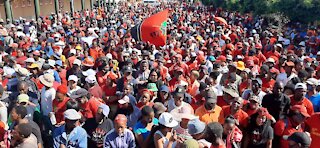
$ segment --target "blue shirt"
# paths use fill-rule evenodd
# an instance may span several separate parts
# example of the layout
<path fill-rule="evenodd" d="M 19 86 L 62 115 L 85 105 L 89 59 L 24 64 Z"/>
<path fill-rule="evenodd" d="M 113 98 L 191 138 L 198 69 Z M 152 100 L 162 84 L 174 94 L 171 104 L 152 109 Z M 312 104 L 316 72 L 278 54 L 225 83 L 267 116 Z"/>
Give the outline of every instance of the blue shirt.
<path fill-rule="evenodd" d="M 147 129 L 146 128 L 141 122 L 142 121 L 138 121 L 136 125 L 135 125 L 133 130 L 135 134 L 140 135 L 140 133 L 143 137 L 143 140 L 145 140 L 150 133 L 151 132 Z M 158 125 L 158 119 L 154 118 L 153 117 L 153 121 L 152 121 L 154 125 Z"/>
<path fill-rule="evenodd" d="M 312 96 L 308 97 L 310 96 L 306 95 L 306 99 L 307 97 L 311 102 L 313 104 L 314 112 L 320 112 L 320 93 L 319 93 L 317 94 L 316 94 Z"/>
<path fill-rule="evenodd" d="M 114 130 L 116 129 L 113 129 L 107 133 L 104 140 L 104 148 L 134 148 L 136 147 L 134 135 L 129 129 L 125 129 L 123 135 L 118 135 L 118 133 Z"/>
<path fill-rule="evenodd" d="M 87 134 L 85 130 L 82 127 L 78 126 L 74 128 L 68 136 L 67 135 L 65 131 L 65 125 L 63 125 L 54 130 L 53 136 L 54 144 L 54 148 L 60 148 L 60 144 L 64 144 L 67 148 L 87 148 Z"/>

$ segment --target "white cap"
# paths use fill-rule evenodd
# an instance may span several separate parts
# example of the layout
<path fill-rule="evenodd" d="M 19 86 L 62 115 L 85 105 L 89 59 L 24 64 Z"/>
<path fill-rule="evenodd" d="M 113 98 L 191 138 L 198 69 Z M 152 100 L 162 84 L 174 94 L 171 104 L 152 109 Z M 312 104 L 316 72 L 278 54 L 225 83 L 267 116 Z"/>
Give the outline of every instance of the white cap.
<path fill-rule="evenodd" d="M 34 58 L 28 58 L 24 61 L 27 63 L 34 63 L 35 62 Z"/>
<path fill-rule="evenodd" d="M 227 55 L 226 58 L 226 59 L 231 60 L 233 59 L 231 55 Z"/>
<path fill-rule="evenodd" d="M 60 38 L 62 36 L 60 34 L 56 33 L 55 35 L 54 33 L 54 38 Z"/>
<path fill-rule="evenodd" d="M 196 57 L 197 55 L 195 52 L 191 52 L 191 57 Z"/>
<path fill-rule="evenodd" d="M 126 95 L 121 99 L 117 101 L 119 102 L 117 103 L 122 104 L 129 103 L 130 101 L 129 97 Z"/>
<path fill-rule="evenodd" d="M 21 67 L 19 67 L 16 72 L 22 76 L 29 76 L 30 74 L 29 70 L 25 68 Z"/>
<path fill-rule="evenodd" d="M 320 51 L 319 52 L 318 50 L 317 55 L 320 55 Z"/>
<path fill-rule="evenodd" d="M 276 46 L 282 48 L 283 48 L 282 44 L 278 43 L 277 42 Z"/>
<path fill-rule="evenodd" d="M 53 60 L 49 59 L 48 62 L 48 63 L 51 67 L 55 67 L 55 60 Z"/>
<path fill-rule="evenodd" d="M 172 128 L 177 126 L 178 124 L 179 123 L 175 120 L 174 120 L 173 116 L 169 113 L 168 112 L 164 112 L 160 115 L 159 119 L 159 123 L 165 126 L 166 127 Z"/>
<path fill-rule="evenodd" d="M 83 75 L 86 76 L 92 75 L 96 75 L 96 71 L 92 69 L 88 69 L 88 70 L 82 72 Z"/>
<path fill-rule="evenodd" d="M 275 60 L 273 58 L 269 57 L 266 62 L 276 63 L 275 62 Z"/>
<path fill-rule="evenodd" d="M 76 49 L 72 49 L 68 52 L 70 52 L 70 54 L 74 54 L 75 55 L 76 53 Z"/>
<path fill-rule="evenodd" d="M 65 119 L 72 120 L 77 120 L 81 119 L 81 115 L 74 109 L 69 109 L 65 111 L 64 114 Z"/>
<path fill-rule="evenodd" d="M 299 46 L 301 46 L 305 47 L 306 46 L 304 41 L 303 41 L 299 43 Z"/>
<path fill-rule="evenodd" d="M 295 86 L 295 90 L 298 89 L 302 89 L 307 90 L 307 88 L 306 84 L 302 83 L 297 83 Z"/>
<path fill-rule="evenodd" d="M 86 82 L 92 84 L 92 83 L 96 83 L 97 81 L 95 75 L 90 75 L 86 77 L 85 80 Z"/>
<path fill-rule="evenodd" d="M 318 80 L 314 78 L 311 78 L 307 79 L 306 83 L 308 84 L 317 86 L 318 84 Z"/>
<path fill-rule="evenodd" d="M 68 81 L 72 81 L 71 80 L 76 82 L 77 84 L 78 81 L 78 77 L 75 75 L 70 75 L 68 79 Z"/>
<path fill-rule="evenodd" d="M 113 59 L 112 56 L 113 55 L 109 53 L 105 56 L 111 60 Z"/>
<path fill-rule="evenodd" d="M 73 65 L 77 65 L 80 66 L 81 65 L 81 61 L 79 59 L 75 59 L 73 63 Z"/>

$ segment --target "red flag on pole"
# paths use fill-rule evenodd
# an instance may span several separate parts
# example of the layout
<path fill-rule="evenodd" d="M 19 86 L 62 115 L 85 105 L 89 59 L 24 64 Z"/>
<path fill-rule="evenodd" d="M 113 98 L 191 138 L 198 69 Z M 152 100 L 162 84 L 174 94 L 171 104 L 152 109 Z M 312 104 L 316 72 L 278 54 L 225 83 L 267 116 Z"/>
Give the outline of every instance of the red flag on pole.
<path fill-rule="evenodd" d="M 146 42 L 148 41 L 153 44 L 157 46 L 164 46 L 166 43 L 167 35 L 166 33 L 167 29 L 167 24 L 168 10 L 164 10 L 153 15 L 148 18 L 147 18 L 141 23 L 135 26 L 131 29 L 131 36 L 137 41 L 142 41 Z"/>

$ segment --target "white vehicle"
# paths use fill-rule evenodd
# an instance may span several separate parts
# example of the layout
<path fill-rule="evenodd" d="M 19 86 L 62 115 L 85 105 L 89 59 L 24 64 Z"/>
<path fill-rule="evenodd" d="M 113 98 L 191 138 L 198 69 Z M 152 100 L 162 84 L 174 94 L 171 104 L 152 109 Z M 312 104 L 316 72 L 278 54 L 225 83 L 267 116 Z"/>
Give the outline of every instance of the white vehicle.
<path fill-rule="evenodd" d="M 143 0 L 143 4 L 145 5 L 149 5 L 156 6 L 160 5 L 160 2 L 157 0 Z"/>

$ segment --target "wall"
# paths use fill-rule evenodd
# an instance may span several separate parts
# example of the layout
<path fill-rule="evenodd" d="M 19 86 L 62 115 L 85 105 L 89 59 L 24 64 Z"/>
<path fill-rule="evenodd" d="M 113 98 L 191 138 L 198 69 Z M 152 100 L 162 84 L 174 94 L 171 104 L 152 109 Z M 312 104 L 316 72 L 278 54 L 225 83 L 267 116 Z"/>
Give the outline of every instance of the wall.
<path fill-rule="evenodd" d="M 2 0 L 0 2 L 0 18 L 2 18 L 5 22 L 6 17 L 5 10 L 4 1 Z"/>
<path fill-rule="evenodd" d="M 55 13 L 55 11 L 54 0 L 39 0 L 40 10 L 40 16 L 46 16 L 52 14 L 50 13 Z"/>
<path fill-rule="evenodd" d="M 29 19 L 34 18 L 35 18 L 35 12 L 34 1 L 32 0 L 12 0 L 11 6 L 12 4 L 12 9 L 13 19 L 17 19 L 21 17 Z"/>

